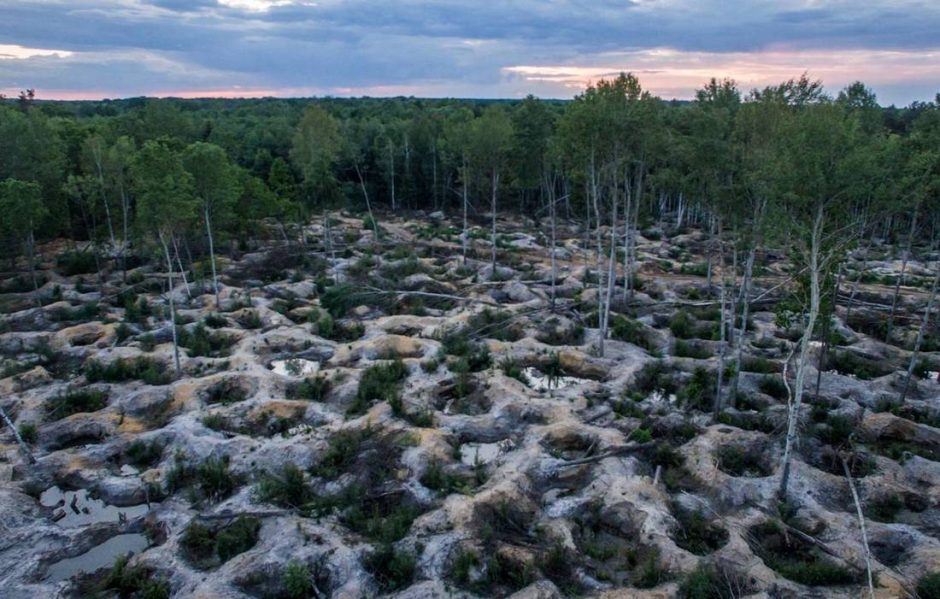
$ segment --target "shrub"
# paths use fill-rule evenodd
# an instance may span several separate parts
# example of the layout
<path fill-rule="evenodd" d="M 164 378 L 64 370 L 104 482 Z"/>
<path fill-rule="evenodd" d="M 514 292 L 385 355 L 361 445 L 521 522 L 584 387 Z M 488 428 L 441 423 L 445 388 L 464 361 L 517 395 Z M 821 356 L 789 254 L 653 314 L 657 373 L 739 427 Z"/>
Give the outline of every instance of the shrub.
<path fill-rule="evenodd" d="M 671 333 L 678 339 L 690 339 L 695 337 L 696 324 L 694 319 L 687 311 L 681 310 L 674 314 L 670 321 L 669 326 Z"/>
<path fill-rule="evenodd" d="M 665 468 L 672 467 L 679 467 L 684 461 L 683 456 L 673 447 L 669 443 L 661 442 L 654 449 L 650 461 L 655 466 L 661 466 Z"/>
<path fill-rule="evenodd" d="M 707 359 L 712 356 L 712 352 L 704 344 L 693 342 L 688 342 L 678 338 L 675 343 L 674 352 L 674 356 L 696 359 Z"/>
<path fill-rule="evenodd" d="M 752 372 L 766 374 L 772 374 L 781 372 L 781 366 L 765 358 L 759 357 L 744 357 L 741 366 L 741 370 L 745 372 Z"/>
<path fill-rule="evenodd" d="M 407 587 L 413 582 L 416 566 L 416 560 L 413 554 L 397 550 L 392 544 L 382 544 L 375 551 L 364 558 L 364 566 L 372 575 L 382 592 L 387 593 Z"/>
<path fill-rule="evenodd" d="M 18 429 L 19 435 L 25 443 L 31 444 L 36 442 L 38 438 L 38 431 L 36 425 L 31 422 L 21 423 Z"/>
<path fill-rule="evenodd" d="M 869 501 L 866 510 L 868 516 L 872 519 L 881 522 L 894 522 L 898 514 L 904 507 L 904 502 L 896 495 L 887 495 Z"/>
<path fill-rule="evenodd" d="M 173 467 L 168 471 L 165 481 L 167 492 L 171 493 L 189 486 L 197 495 L 197 499 L 202 498 L 215 501 L 228 497 L 237 487 L 240 482 L 239 478 L 229 471 L 228 466 L 229 460 L 227 456 L 220 458 L 208 458 L 195 466 L 187 462 L 183 453 L 176 453 Z"/>
<path fill-rule="evenodd" d="M 225 355 L 227 349 L 233 341 L 223 334 L 210 332 L 201 322 L 193 328 L 191 332 L 179 326 L 177 334 L 178 344 L 182 347 L 186 348 L 190 357 L 204 357 Z"/>
<path fill-rule="evenodd" d="M 919 579 L 916 589 L 920 599 L 940 599 L 940 570 L 926 575 Z"/>
<path fill-rule="evenodd" d="M 388 401 L 393 404 L 398 398 L 400 383 L 407 377 L 408 371 L 402 360 L 396 360 L 390 362 L 371 366 L 364 371 L 361 377 L 355 400 L 347 411 L 347 415 L 356 415 L 364 413 L 374 401 Z"/>
<path fill-rule="evenodd" d="M 92 383 L 101 381 L 110 382 L 123 382 L 131 380 L 140 380 L 150 385 L 161 385 L 168 384 L 172 378 L 161 363 L 146 357 L 141 356 L 133 359 L 121 359 L 115 360 L 105 365 L 96 360 L 91 360 L 86 363 L 84 373 L 87 381 Z"/>
<path fill-rule="evenodd" d="M 234 556 L 249 550 L 257 543 L 261 522 L 256 518 L 240 516 L 231 524 L 221 529 L 216 536 L 216 552 L 222 562 L 226 562 Z"/>
<path fill-rule="evenodd" d="M 679 526 L 675 536 L 675 541 L 678 546 L 697 555 L 706 555 L 724 546 L 728 541 L 729 536 L 726 530 L 709 522 L 699 510 L 692 511 L 681 508 L 676 508 L 674 513 Z"/>
<path fill-rule="evenodd" d="M 238 379 L 233 378 L 226 378 L 210 386 L 205 392 L 205 400 L 208 405 L 219 404 L 227 405 L 245 400 L 247 397 L 247 393 L 240 385 Z"/>
<path fill-rule="evenodd" d="M 701 367 L 697 367 L 693 372 L 691 378 L 687 384 L 679 389 L 677 395 L 677 399 L 689 406 L 693 407 L 706 411 L 710 410 L 714 396 L 716 383 L 715 377 L 713 374 Z"/>
<path fill-rule="evenodd" d="M 305 599 L 313 593 L 314 586 L 311 573 L 309 569 L 305 564 L 295 561 L 291 561 L 287 566 L 284 572 L 283 576 L 285 592 L 287 599 Z"/>
<path fill-rule="evenodd" d="M 611 338 L 630 343 L 651 352 L 655 350 L 655 346 L 646 330 L 644 326 L 636 321 L 625 317 L 621 315 L 614 315 L 611 326 Z"/>
<path fill-rule="evenodd" d="M 218 529 L 212 529 L 194 520 L 186 528 L 181 539 L 181 545 L 188 559 L 198 567 L 204 569 L 216 567 L 226 562 L 237 555 L 249 550 L 256 545 L 261 524 L 259 519 L 251 517 L 240 516 L 231 523 Z"/>
<path fill-rule="evenodd" d="M 130 444 L 124 452 L 125 460 L 130 464 L 136 467 L 147 467 L 159 461 L 162 457 L 163 447 L 156 441 L 147 442 L 140 440 L 136 440 Z"/>
<path fill-rule="evenodd" d="M 257 311 L 253 310 L 246 310 L 238 319 L 238 321 L 244 329 L 260 329 L 263 325 L 261 318 Z"/>
<path fill-rule="evenodd" d="M 305 505 L 313 499 L 313 495 L 305 480 L 303 471 L 293 463 L 286 463 L 278 474 L 269 473 L 264 475 L 259 482 L 257 489 L 257 495 L 260 500 L 270 502 L 285 507 L 297 509 Z"/>
<path fill-rule="evenodd" d="M 119 597 L 136 597 L 140 599 L 170 599 L 170 588 L 168 582 L 161 578 L 154 578 L 151 572 L 143 566 L 128 566 L 130 555 L 122 555 L 115 560 L 114 564 L 101 584 L 104 589 L 115 591 Z"/>
<path fill-rule="evenodd" d="M 315 377 L 309 377 L 292 388 L 291 396 L 295 398 L 318 402 L 325 401 L 327 395 L 331 387 L 331 381 L 321 374 Z"/>
<path fill-rule="evenodd" d="M 98 270 L 97 263 L 97 257 L 95 253 L 83 251 L 69 251 L 56 256 L 56 267 L 64 276 L 72 276 L 76 275 L 94 273 Z"/>
<path fill-rule="evenodd" d="M 513 378 L 526 385 L 529 383 L 528 378 L 525 373 L 523 367 L 514 359 L 507 357 L 500 362 L 500 368 L 506 376 Z"/>
<path fill-rule="evenodd" d="M 94 412 L 102 409 L 107 406 L 108 395 L 107 391 L 87 389 L 82 389 L 75 391 L 71 391 L 51 401 L 47 406 L 47 414 L 50 419 L 57 420 L 78 413 Z"/>
<path fill-rule="evenodd" d="M 787 387 L 783 380 L 781 378 L 773 376 L 764 376 L 759 380 L 758 385 L 759 390 L 777 400 L 782 400 L 786 399 L 788 394 Z"/>
<path fill-rule="evenodd" d="M 221 328 L 227 326 L 228 322 L 226 318 L 220 314 L 214 313 L 205 316 L 204 321 L 205 325 L 209 327 L 214 329 Z"/>

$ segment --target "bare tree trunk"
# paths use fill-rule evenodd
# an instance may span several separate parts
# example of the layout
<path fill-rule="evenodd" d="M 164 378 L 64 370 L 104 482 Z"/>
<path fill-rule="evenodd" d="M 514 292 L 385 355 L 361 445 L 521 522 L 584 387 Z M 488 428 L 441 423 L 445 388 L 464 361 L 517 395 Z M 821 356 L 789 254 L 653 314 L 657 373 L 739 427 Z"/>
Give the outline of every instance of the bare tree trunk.
<path fill-rule="evenodd" d="M 892 301 L 887 327 L 886 337 L 885 341 L 889 342 L 892 336 L 894 325 L 894 321 L 898 299 L 900 294 L 900 288 L 902 284 L 910 257 L 913 238 L 916 230 L 917 214 L 919 207 L 916 207 L 912 216 L 911 225 L 902 261 L 901 271 L 896 281 Z"/>
<path fill-rule="evenodd" d="M 395 179 L 395 167 L 393 149 L 390 139 L 388 148 L 389 154 L 390 176 L 391 207 L 394 213 L 396 210 Z"/>
<path fill-rule="evenodd" d="M 631 232 L 630 219 L 632 212 L 632 204 L 633 198 L 631 188 L 631 184 L 625 171 L 624 200 L 624 219 L 625 223 L 624 232 L 624 254 L 623 259 L 624 281 L 624 286 L 622 295 L 622 299 L 625 303 L 628 300 L 629 288 L 628 280 L 631 267 L 630 260 L 630 249 L 631 243 L 630 236 Z"/>
<path fill-rule="evenodd" d="M 928 328 L 930 315 L 937 294 L 938 284 L 940 284 L 940 262 L 938 262 L 937 269 L 921 326 L 917 336 L 905 378 L 900 399 L 900 403 L 904 403 L 906 399 L 918 355 L 925 333 Z"/>
<path fill-rule="evenodd" d="M 793 402 L 788 411 L 788 422 L 783 461 L 783 468 L 779 492 L 781 499 L 786 497 L 789 480 L 792 450 L 796 440 L 806 372 L 808 366 L 811 341 L 820 307 L 820 245 L 822 240 L 823 206 L 819 204 L 812 228 L 810 248 L 810 275 L 811 293 L 809 315 L 800 343 L 800 353 L 797 369 Z"/>
<path fill-rule="evenodd" d="M 612 205 L 610 239 L 610 244 L 608 264 L 606 298 L 602 305 L 599 341 L 599 355 L 603 358 L 605 349 L 605 341 L 608 333 L 610 313 L 616 278 L 617 216 L 617 208 L 618 204 L 615 184 L 612 194 Z"/>
<path fill-rule="evenodd" d="M 180 273 L 185 285 L 188 297 L 192 299 L 192 295 L 189 283 L 187 279 L 180 255 L 178 244 L 175 235 L 171 235 L 171 241 L 174 249 L 174 253 Z"/>
<path fill-rule="evenodd" d="M 469 241 L 468 220 L 468 206 L 469 202 L 468 195 L 468 179 L 469 175 L 466 155 L 464 154 L 463 162 L 462 187 L 463 209 L 463 224 L 462 247 L 463 264 L 466 266 Z"/>
<path fill-rule="evenodd" d="M 325 213 L 324 222 L 325 228 L 327 249 L 330 254 L 331 266 L 331 270 L 336 278 L 337 282 L 340 282 L 336 268 L 336 258 L 335 245 L 333 241 L 331 217 L 328 209 Z"/>
<path fill-rule="evenodd" d="M 0 415 L 12 432 L 18 444 L 28 463 L 32 464 L 36 462 L 36 461 L 29 447 L 23 439 L 4 409 L 0 405 Z"/>
<path fill-rule="evenodd" d="M 551 244 L 551 279 L 550 302 L 550 311 L 554 314 L 556 303 L 556 283 L 557 269 L 556 246 L 556 195 L 554 181 L 551 181 L 548 190 L 550 205 L 550 218 L 551 222 L 550 226 Z"/>
<path fill-rule="evenodd" d="M 871 556 L 865 524 L 865 520 L 857 490 L 852 478 L 849 466 L 845 459 L 841 459 L 845 475 L 852 495 L 858 518 L 865 554 L 865 558 L 869 595 L 871 599 L 875 598 Z"/>
<path fill-rule="evenodd" d="M 99 142 L 95 142 L 92 146 L 93 159 L 95 163 L 96 171 L 99 187 L 102 202 L 105 210 L 110 240 L 112 248 L 116 247 L 116 241 L 112 221 L 109 203 L 107 199 L 103 170 L 103 161 Z"/>
<path fill-rule="evenodd" d="M 216 306 L 216 310 L 220 310 L 220 300 L 215 256 L 214 251 L 214 240 L 212 232 L 209 207 L 208 203 L 204 203 L 204 219 L 205 221 L 209 246 L 213 289 L 215 297 Z"/>
<path fill-rule="evenodd" d="M 747 331 L 750 305 L 750 288 L 752 279 L 753 265 L 755 260 L 756 248 L 756 241 L 751 246 L 745 266 L 744 278 L 741 289 L 740 300 L 743 306 L 742 311 L 742 319 L 740 331 L 736 337 L 735 350 L 735 367 L 729 397 L 730 401 L 730 405 L 734 406 L 738 387 L 743 357 L 743 350 Z"/>
<path fill-rule="evenodd" d="M 26 241 L 29 266 L 31 278 L 33 286 L 33 298 L 38 308 L 42 306 L 41 299 L 38 292 L 38 282 L 35 265 L 35 240 L 33 231 L 31 226 L 27 236 L 27 241 Z"/>
<path fill-rule="evenodd" d="M 499 176 L 498 171 L 494 168 L 491 174 L 491 183 L 492 187 L 491 200 L 491 242 L 492 246 L 491 251 L 491 277 L 494 281 L 496 278 L 497 238 L 497 192 L 499 181 Z"/>
<path fill-rule="evenodd" d="M 720 271 L 721 284 L 720 289 L 720 332 L 718 364 L 718 369 L 716 379 L 716 386 L 712 414 L 713 421 L 717 422 L 721 411 L 722 403 L 722 391 L 724 375 L 724 367 L 726 347 L 727 329 L 727 279 L 724 267 L 721 225 L 719 221 L 718 245 L 719 249 L 719 258 L 718 263 Z"/>
<path fill-rule="evenodd" d="M 377 223 L 373 211 L 372 211 L 370 199 L 365 185 L 363 176 L 359 167 L 358 160 L 354 161 L 355 168 L 359 181 L 361 190 L 365 200 L 369 217 L 372 223 L 374 236 L 374 244 L 377 244 L 379 240 L 379 233 Z M 394 210 L 394 202 L 393 204 L 393 212 Z"/>
<path fill-rule="evenodd" d="M 629 256 L 628 270 L 625 274 L 625 285 L 628 289 L 628 296 L 632 298 L 636 287 L 635 282 L 634 272 L 636 268 L 636 263 L 639 211 L 642 199 L 644 182 L 644 176 L 645 166 L 641 161 L 635 178 L 636 183 L 633 195 L 633 210 L 632 219 L 627 219 L 633 223 L 627 225 L 631 227 L 630 244 L 626 250 Z"/>
<path fill-rule="evenodd" d="M 174 359 L 176 378 L 178 379 L 181 375 L 181 368 L 180 355 L 176 327 L 174 295 L 173 272 L 173 263 L 163 231 L 161 229 L 158 234 L 164 253 L 168 270 L 167 274 L 168 278 L 168 299 L 170 310 L 170 320 L 174 352 Z"/>

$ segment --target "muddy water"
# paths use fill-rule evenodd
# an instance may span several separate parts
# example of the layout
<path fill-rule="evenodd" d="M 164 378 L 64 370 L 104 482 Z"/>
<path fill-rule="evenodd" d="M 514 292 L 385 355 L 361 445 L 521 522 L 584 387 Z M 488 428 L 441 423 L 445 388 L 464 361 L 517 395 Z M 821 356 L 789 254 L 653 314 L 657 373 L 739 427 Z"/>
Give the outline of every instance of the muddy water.
<path fill-rule="evenodd" d="M 550 377 L 535 367 L 529 367 L 523 370 L 529 382 L 530 387 L 539 391 L 548 391 L 561 389 L 589 381 L 590 380 L 571 376 Z"/>
<path fill-rule="evenodd" d="M 143 534 L 121 534 L 113 537 L 82 554 L 71 558 L 64 559 L 50 566 L 44 580 L 48 582 L 58 582 L 69 578 L 83 572 L 90 573 L 103 568 L 110 567 L 118 557 L 131 553 L 138 553 L 146 549 L 150 543 Z"/>
<path fill-rule="evenodd" d="M 508 450 L 506 441 L 502 441 L 491 443 L 466 443 L 460 446 L 461 454 L 461 460 L 465 465 L 474 466 L 478 463 L 483 464 L 488 464 L 495 460 L 504 450 Z"/>
<path fill-rule="evenodd" d="M 40 497 L 41 505 L 51 508 L 57 508 L 63 511 L 65 516 L 57 520 L 58 525 L 66 527 L 73 527 L 102 522 L 119 522 L 119 514 L 124 514 L 129 520 L 148 513 L 149 507 L 145 504 L 126 507 L 119 507 L 108 504 L 101 500 L 90 497 L 87 491 L 83 489 L 75 491 L 64 491 L 55 485 L 43 492 Z"/>
<path fill-rule="evenodd" d="M 276 360 L 271 362 L 270 367 L 273 372 L 282 376 L 303 377 L 314 375 L 319 371 L 319 363 L 315 361 L 297 358 L 282 360 Z"/>

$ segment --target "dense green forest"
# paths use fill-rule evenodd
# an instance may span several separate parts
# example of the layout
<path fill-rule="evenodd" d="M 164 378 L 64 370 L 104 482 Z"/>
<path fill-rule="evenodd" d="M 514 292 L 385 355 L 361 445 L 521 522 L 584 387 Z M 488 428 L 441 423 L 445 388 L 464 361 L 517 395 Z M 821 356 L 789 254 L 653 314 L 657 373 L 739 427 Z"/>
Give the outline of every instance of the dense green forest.
<path fill-rule="evenodd" d="M 7 256 L 25 250 L 27 228 L 42 240 L 60 236 L 119 247 L 149 231 L 145 198 L 154 191 L 156 203 L 180 200 L 177 231 L 197 255 L 208 250 L 203 233 L 207 217 L 220 238 L 256 231 L 259 219 L 269 216 L 284 224 L 303 219 L 324 208 L 460 211 L 465 200 L 471 220 L 492 209 L 545 215 L 550 197 L 560 198 L 561 215 L 590 222 L 607 218 L 619 195 L 634 196 L 633 219 L 674 212 L 698 222 L 740 213 L 740 205 L 758 197 L 779 207 L 799 197 L 830 194 L 852 202 L 854 217 L 882 225 L 881 235 L 908 231 L 904 224 L 919 210 L 930 216 L 919 221 L 934 238 L 937 190 L 938 102 L 916 103 L 905 109 L 879 107 L 872 92 L 857 82 L 830 98 L 819 83 L 803 78 L 744 94 L 731 81 L 713 81 L 699 90 L 695 102 L 664 102 L 644 91 L 636 77 L 626 75 L 591 87 L 571 102 L 529 99 L 518 101 L 395 99 L 189 100 L 140 98 L 94 102 L 39 101 L 27 93 L 0 106 L 0 179 L 6 182 L 2 226 Z"/>

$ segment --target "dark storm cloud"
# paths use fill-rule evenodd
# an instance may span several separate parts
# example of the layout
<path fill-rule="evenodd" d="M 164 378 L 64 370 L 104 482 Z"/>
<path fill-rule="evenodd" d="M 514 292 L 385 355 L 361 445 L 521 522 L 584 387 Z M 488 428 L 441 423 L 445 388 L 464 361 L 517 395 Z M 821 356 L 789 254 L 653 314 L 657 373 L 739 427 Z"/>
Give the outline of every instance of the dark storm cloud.
<path fill-rule="evenodd" d="M 498 93 L 504 83 L 506 93 L 520 92 L 525 79 L 506 75 L 505 69 L 519 65 L 584 65 L 605 63 L 605 57 L 657 48 L 712 54 L 774 50 L 895 50 L 904 52 L 937 49 L 940 26 L 940 6 L 915 0 L 834 1 L 771 0 L 499 0 L 483 3 L 460 0 L 320 0 L 316 2 L 256 0 L 7 0 L 0 5 L 0 44 L 75 52 L 71 57 L 40 57 L 0 60 L 0 91 L 30 82 L 55 90 L 114 90 L 115 94 L 224 88 L 340 90 L 350 88 L 419 88 L 430 85 Z"/>

